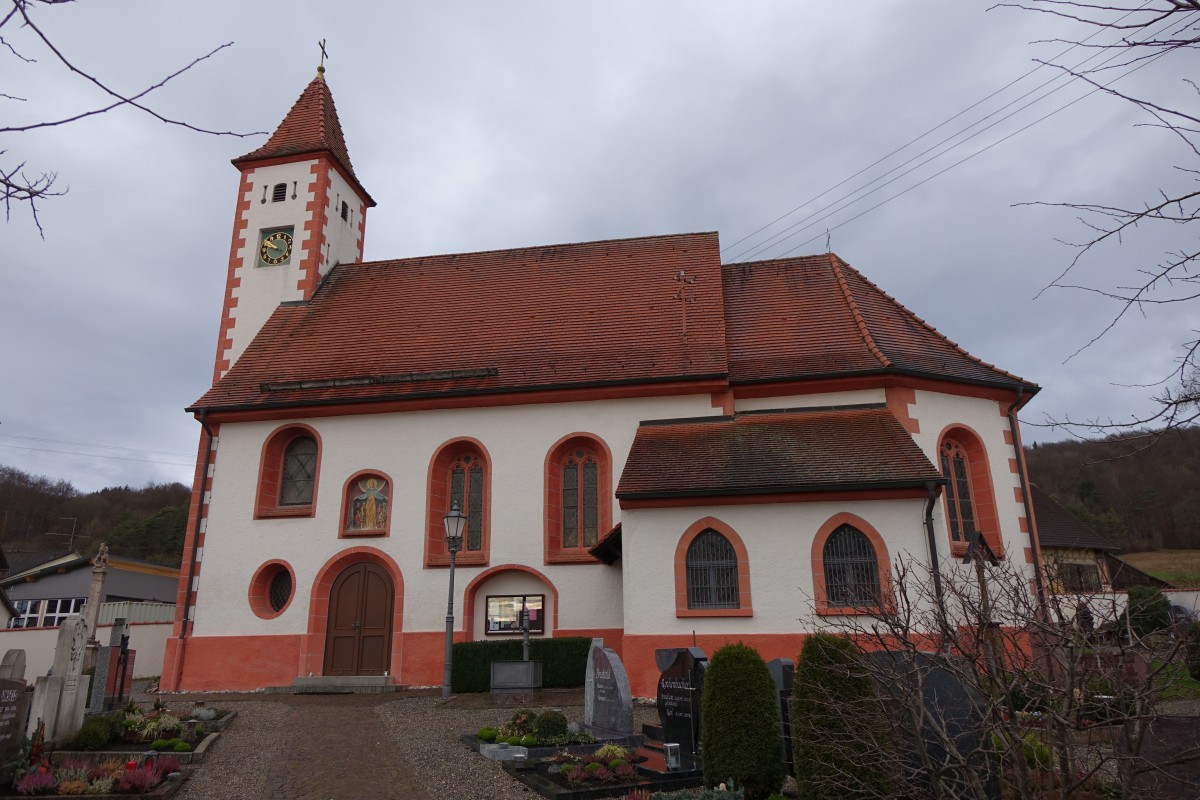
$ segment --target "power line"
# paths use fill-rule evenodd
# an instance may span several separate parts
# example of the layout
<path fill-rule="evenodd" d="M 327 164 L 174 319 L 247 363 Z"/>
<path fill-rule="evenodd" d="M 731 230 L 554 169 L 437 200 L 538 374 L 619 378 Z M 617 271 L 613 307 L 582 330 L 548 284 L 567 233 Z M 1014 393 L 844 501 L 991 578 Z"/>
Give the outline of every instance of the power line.
<path fill-rule="evenodd" d="M 190 453 L 174 451 L 160 451 L 142 448 L 135 448 L 123 446 L 98 444 L 62 440 L 6 434 L 0 434 L 0 438 L 6 438 L 40 442 L 92 448 L 109 449 L 125 451 L 188 457 Z"/>
<path fill-rule="evenodd" d="M 87 458 L 100 458 L 112 460 L 121 460 L 175 466 L 189 467 L 193 464 L 185 463 L 153 460 L 111 455 L 85 453 L 73 451 L 65 451 L 17 445 L 0 444 L 0 447 L 7 448 L 64 455 L 81 456 Z"/>
<path fill-rule="evenodd" d="M 829 212 L 812 223 L 820 222 L 837 212 L 868 196 L 941 156 L 953 150 L 1044 99 L 1060 89 L 1070 84 L 1069 75 L 1061 74 L 1032 89 L 996 110 L 947 137 L 885 173 L 869 181 L 853 191 L 822 207 L 764 241 L 750 247 L 727 259 L 729 264 L 745 257 L 752 257 L 777 244 L 780 236 L 790 230 L 824 212 Z M 942 122 L 842 181 L 816 195 L 785 214 L 722 249 L 725 252 L 766 230 L 806 206 L 842 186 L 953 121 L 1038 71 L 1049 63 L 1042 63 L 1026 73 Z M 852 200 L 839 208 L 829 211 L 834 206 L 862 192 L 867 188 L 922 156 L 927 154 L 949 141 L 963 134 L 1023 99 L 1058 80 L 1065 81 L 1064 85 L 1050 91 L 997 121 L 976 132 L 921 163 L 892 180 L 867 192 L 856 200 Z M 1052 60 L 1057 60 L 1077 47 L 1083 46 L 1103 31 L 1097 32 L 1057 54 Z M 1102 48 L 1096 53 L 1078 62 L 1072 69 L 1076 71 L 1105 52 Z M 1074 104 L 1076 100 L 1039 119 L 1040 121 Z M 1100 65 L 1102 68 L 1120 56 L 1117 54 L 1110 57 Z M 1172 26 L 1174 21 L 1168 20 L 1159 30 Z M 924 183 L 927 179 L 900 193 L 902 194 Z M 795 235 L 794 233 L 779 241 L 785 241 Z M 932 177 L 942 174 L 948 170 L 941 170 Z M 1118 77 L 1124 77 L 1135 70 L 1131 70 Z M 846 221 L 848 222 L 863 215 L 859 214 Z M 1147 36 L 1154 36 L 1156 32 L 1149 32 Z M 968 159 L 964 159 L 951 166 L 955 166 Z M 868 210 L 879 208 L 880 203 Z M 1124 16 L 1130 16 L 1135 10 L 1129 12 Z M 1011 138 L 1011 134 L 1000 140 Z M 844 222 L 835 227 L 841 227 Z M 1142 6 L 1149 5 L 1149 1 Z M 1082 96 L 1089 96 L 1091 92 Z M 1030 126 L 1025 126 L 1022 131 Z M 812 226 L 808 225 L 803 230 Z M 805 244 L 814 240 L 810 239 Z"/>

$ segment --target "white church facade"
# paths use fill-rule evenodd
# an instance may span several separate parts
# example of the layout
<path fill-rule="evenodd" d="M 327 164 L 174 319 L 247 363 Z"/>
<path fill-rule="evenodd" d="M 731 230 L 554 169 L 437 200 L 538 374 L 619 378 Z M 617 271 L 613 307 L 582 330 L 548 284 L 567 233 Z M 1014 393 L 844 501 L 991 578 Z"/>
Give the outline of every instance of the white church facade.
<path fill-rule="evenodd" d="M 175 620 L 163 667 L 163 690 L 246 690 L 282 685 L 312 675 L 383 675 L 399 686 L 441 684 L 449 560 L 442 518 L 455 507 L 468 517 L 455 571 L 455 641 L 512 636 L 519 610 L 527 610 L 534 636 L 600 636 L 622 656 L 637 696 L 654 695 L 656 648 L 697 644 L 710 652 L 730 640 L 751 643 L 767 658 L 795 658 L 805 635 L 835 618 L 864 613 L 887 592 L 891 567 L 900 558 L 951 569 L 978 530 L 993 551 L 1037 573 L 1037 552 L 1016 416 L 1038 386 L 968 355 L 833 254 L 723 266 L 717 233 L 696 233 L 363 263 L 366 214 L 375 205 L 354 172 L 328 85 L 318 73 L 264 146 L 234 161 L 241 174 L 212 388 L 189 408 L 203 426 Z"/>

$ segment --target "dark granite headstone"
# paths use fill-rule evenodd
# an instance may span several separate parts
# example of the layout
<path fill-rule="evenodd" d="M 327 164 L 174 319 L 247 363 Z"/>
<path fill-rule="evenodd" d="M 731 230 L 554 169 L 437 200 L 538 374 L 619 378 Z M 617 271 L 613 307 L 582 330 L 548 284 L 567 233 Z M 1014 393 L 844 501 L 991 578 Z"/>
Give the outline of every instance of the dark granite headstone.
<path fill-rule="evenodd" d="M 973 687 L 963 683 L 956 673 L 940 663 L 949 656 L 907 651 L 876 651 L 865 655 L 873 665 L 873 676 L 886 714 L 894 725 L 892 741 L 896 743 L 898 761 L 906 776 L 906 780 L 919 791 L 930 792 L 931 776 L 921 769 L 916 746 L 905 710 L 911 698 L 921 696 L 929 721 L 920 734 L 924 747 L 934 763 L 953 764 L 965 755 L 971 775 L 952 767 L 940 769 L 938 773 L 945 795 L 958 797 L 966 792 L 956 790 L 956 781 L 968 782 L 984 775 L 986 796 L 1000 800 L 1000 787 L 998 777 L 986 758 L 983 738 L 989 730 L 977 711 L 983 705 Z M 963 663 L 957 667 L 968 671 L 971 666 Z"/>
<path fill-rule="evenodd" d="M 700 708 L 704 673 L 707 667 L 707 658 L 701 649 L 693 648 L 656 649 L 656 661 L 661 671 L 657 692 L 657 708 L 663 731 L 663 742 L 680 744 L 681 753 L 690 757 L 699 753 L 700 745 Z"/>
<path fill-rule="evenodd" d="M 7 764 L 15 759 L 21 748 L 24 739 L 26 720 L 32 695 L 28 690 L 27 684 L 22 680 L 0 679 L 0 764 Z"/>
<path fill-rule="evenodd" d="M 632 694 L 625 668 L 616 652 L 604 646 L 603 639 L 593 639 L 589 654 L 585 676 L 584 713 L 584 729 L 598 736 L 609 735 L 630 736 L 633 732 Z"/>
<path fill-rule="evenodd" d="M 790 712 L 790 703 L 795 665 L 791 660 L 780 658 L 767 662 L 767 666 L 776 687 L 780 717 L 780 736 L 786 764 L 789 774 L 795 775 Z"/>

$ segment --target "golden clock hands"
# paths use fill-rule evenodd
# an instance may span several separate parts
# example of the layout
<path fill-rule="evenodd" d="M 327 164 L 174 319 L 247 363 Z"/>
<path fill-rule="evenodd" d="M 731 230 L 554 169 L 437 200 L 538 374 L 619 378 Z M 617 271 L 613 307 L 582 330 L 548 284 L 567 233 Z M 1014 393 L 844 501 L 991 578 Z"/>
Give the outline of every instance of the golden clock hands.
<path fill-rule="evenodd" d="M 263 243 L 268 247 L 272 249 L 282 249 L 282 246 L 276 243 L 275 241 L 268 239 Z"/>

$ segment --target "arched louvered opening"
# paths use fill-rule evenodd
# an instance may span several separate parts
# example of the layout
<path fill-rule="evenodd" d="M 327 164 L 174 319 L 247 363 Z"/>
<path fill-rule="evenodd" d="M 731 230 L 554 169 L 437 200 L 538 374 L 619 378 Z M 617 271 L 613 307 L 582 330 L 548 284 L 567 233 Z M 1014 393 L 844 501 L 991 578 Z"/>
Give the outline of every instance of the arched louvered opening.
<path fill-rule="evenodd" d="M 738 608 L 740 599 L 737 558 L 733 547 L 727 538 L 710 528 L 700 533 L 689 546 L 686 557 L 688 609 L 727 609 Z"/>
<path fill-rule="evenodd" d="M 272 195 L 272 202 L 283 202 L 286 198 L 287 190 L 286 183 L 278 183 L 273 186 Z"/>

